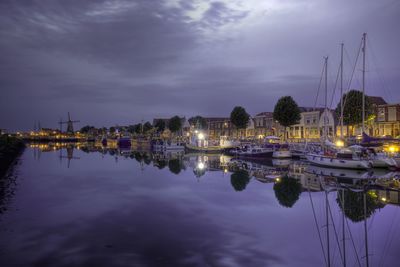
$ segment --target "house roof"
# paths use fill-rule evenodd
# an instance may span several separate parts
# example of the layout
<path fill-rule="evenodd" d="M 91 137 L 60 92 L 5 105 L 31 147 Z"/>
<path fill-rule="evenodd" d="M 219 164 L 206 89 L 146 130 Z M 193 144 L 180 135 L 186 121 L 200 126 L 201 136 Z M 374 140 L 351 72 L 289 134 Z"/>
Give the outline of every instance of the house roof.
<path fill-rule="evenodd" d="M 208 122 L 215 122 L 224 121 L 228 121 L 231 119 L 227 117 L 205 117 L 207 118 L 203 118 Z"/>
<path fill-rule="evenodd" d="M 299 107 L 301 113 L 302 112 L 309 112 L 318 111 L 322 113 L 324 110 L 324 108 L 316 107 L 318 108 L 310 107 Z"/>
<path fill-rule="evenodd" d="M 373 105 L 384 105 L 388 103 L 381 97 L 379 96 L 368 96 L 368 98 Z"/>
<path fill-rule="evenodd" d="M 258 113 L 255 117 L 262 117 L 263 116 L 268 117 L 272 117 L 273 116 L 273 112 L 260 112 L 262 113 Z"/>

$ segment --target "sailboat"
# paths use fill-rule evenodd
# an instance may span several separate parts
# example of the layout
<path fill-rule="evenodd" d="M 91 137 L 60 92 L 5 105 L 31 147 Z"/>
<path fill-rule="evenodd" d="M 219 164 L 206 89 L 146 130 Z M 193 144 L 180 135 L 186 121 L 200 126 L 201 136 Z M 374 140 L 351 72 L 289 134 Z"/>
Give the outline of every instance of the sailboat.
<path fill-rule="evenodd" d="M 322 153 L 306 153 L 306 159 L 312 164 L 317 165 L 325 167 L 335 168 L 354 169 L 367 169 L 370 167 L 370 163 L 367 161 L 362 159 L 354 154 L 351 150 L 347 149 L 343 149 L 338 150 L 333 147 L 327 147 L 326 144 L 329 143 L 327 139 L 327 125 L 326 121 L 327 107 L 327 91 L 328 87 L 327 85 L 328 61 L 328 57 L 325 57 L 324 71 L 325 77 L 325 100 L 324 123 L 324 138 L 323 149 Z M 343 54 L 343 45 L 342 47 L 342 56 Z M 343 66 L 343 63 L 340 64 Z M 342 58 L 343 61 L 343 55 Z"/>
<path fill-rule="evenodd" d="M 368 153 L 367 157 L 370 162 L 371 167 L 382 168 L 396 167 L 397 165 L 396 161 L 392 158 L 388 157 L 386 154 L 382 153 L 376 153 L 374 149 L 373 148 L 369 150 L 373 153 Z M 367 34 L 363 32 L 362 42 L 363 44 L 362 49 L 363 57 L 362 80 L 362 92 L 363 96 L 362 103 L 362 131 L 363 141 L 367 140 L 369 136 L 365 133 L 365 80 L 366 66 L 365 68 L 366 62 L 366 42 Z"/>

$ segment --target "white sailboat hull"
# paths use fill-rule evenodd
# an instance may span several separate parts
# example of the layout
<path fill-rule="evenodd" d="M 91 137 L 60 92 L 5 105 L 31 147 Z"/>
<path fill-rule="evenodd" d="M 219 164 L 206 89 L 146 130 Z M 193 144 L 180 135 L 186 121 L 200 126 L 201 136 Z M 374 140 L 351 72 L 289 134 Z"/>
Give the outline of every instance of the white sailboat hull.
<path fill-rule="evenodd" d="M 292 156 L 291 151 L 287 150 L 276 150 L 278 151 L 274 151 L 272 157 L 275 158 L 291 158 Z"/>
<path fill-rule="evenodd" d="M 380 158 L 377 158 L 370 160 L 372 167 L 377 168 L 383 168 L 396 167 L 397 165 L 396 161 L 392 158 L 384 157 Z"/>
<path fill-rule="evenodd" d="M 368 169 L 370 164 L 368 161 L 362 160 L 347 159 L 335 158 L 322 155 L 314 154 L 309 154 L 307 155 L 306 156 L 307 160 L 312 164 L 327 167 L 335 168 L 352 169 Z"/>

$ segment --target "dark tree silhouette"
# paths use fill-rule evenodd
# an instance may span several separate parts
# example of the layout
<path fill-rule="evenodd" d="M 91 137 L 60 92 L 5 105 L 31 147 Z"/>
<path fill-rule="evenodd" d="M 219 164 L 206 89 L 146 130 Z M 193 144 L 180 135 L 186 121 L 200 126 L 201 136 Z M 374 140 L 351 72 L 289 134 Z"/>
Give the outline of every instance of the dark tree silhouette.
<path fill-rule="evenodd" d="M 295 124 L 301 119 L 300 110 L 297 104 L 293 99 L 291 96 L 284 96 L 279 99 L 274 108 L 273 117 L 274 120 L 279 122 L 281 125 L 285 127 L 285 138 L 286 140 L 287 131 L 287 127 L 291 127 L 290 126 Z"/>
<path fill-rule="evenodd" d="M 180 117 L 178 116 L 174 116 L 169 120 L 168 127 L 169 130 L 174 133 L 178 132 L 182 127 L 182 122 Z"/>
<path fill-rule="evenodd" d="M 290 208 L 297 202 L 302 191 L 302 187 L 298 180 L 287 176 L 286 176 L 280 179 L 280 181 L 275 183 L 273 187 L 274 191 L 275 191 L 275 195 L 278 201 L 282 206 Z"/>
<path fill-rule="evenodd" d="M 151 123 L 150 122 L 146 122 L 143 126 L 143 132 L 146 133 L 152 129 L 153 127 Z"/>
<path fill-rule="evenodd" d="M 243 107 L 239 106 L 235 106 L 230 115 L 230 119 L 232 123 L 238 130 L 238 132 L 242 129 L 246 129 L 250 119 L 250 116 Z"/>
<path fill-rule="evenodd" d="M 165 129 L 166 125 L 164 121 L 162 120 L 158 120 L 155 124 L 154 126 L 157 130 L 158 133 L 162 133 Z"/>
<path fill-rule="evenodd" d="M 354 125 L 362 123 L 362 92 L 357 90 L 352 90 L 345 94 L 343 96 L 344 107 L 343 112 L 343 123 L 347 125 Z M 373 112 L 372 105 L 370 100 L 367 95 L 365 98 L 365 112 L 366 110 L 365 118 L 367 119 Z M 336 113 L 339 118 L 340 116 L 341 104 L 339 100 L 339 102 L 336 109 Z"/>
<path fill-rule="evenodd" d="M 231 184 L 235 191 L 243 191 L 246 187 L 250 180 L 249 173 L 245 170 L 237 170 L 231 174 Z"/>

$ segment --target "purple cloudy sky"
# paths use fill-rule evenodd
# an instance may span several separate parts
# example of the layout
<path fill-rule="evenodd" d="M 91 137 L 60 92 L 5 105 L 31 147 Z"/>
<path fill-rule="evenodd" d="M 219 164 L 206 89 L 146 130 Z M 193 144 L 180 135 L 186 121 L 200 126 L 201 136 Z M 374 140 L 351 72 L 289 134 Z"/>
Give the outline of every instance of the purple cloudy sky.
<path fill-rule="evenodd" d="M 300 106 L 313 106 L 324 56 L 330 55 L 330 85 L 332 89 L 335 80 L 339 56 L 339 44 L 344 41 L 349 58 L 345 57 L 345 73 L 348 78 L 363 32 L 368 32 L 367 79 L 367 94 L 381 95 L 389 102 L 400 102 L 400 54 L 398 50 L 400 46 L 400 2 L 395 0 L 339 0 L 335 1 L 307 0 L 235 0 L 207 1 L 189 0 L 85 1 L 77 0 L 65 1 L 47 0 L 27 1 L 1 0 L 0 5 L 0 86 L 2 94 L 0 101 L 0 128 L 17 129 L 32 129 L 35 120 L 40 120 L 43 127 L 57 127 L 57 121 L 69 111 L 75 119 L 82 120 L 78 128 L 87 124 L 102 126 L 131 124 L 156 117 L 178 115 L 228 116 L 234 105 L 242 105 L 253 115 L 262 111 L 271 111 L 278 98 L 283 95 L 292 95 Z M 357 75 L 351 87 L 359 88 L 360 72 L 357 66 Z"/>

